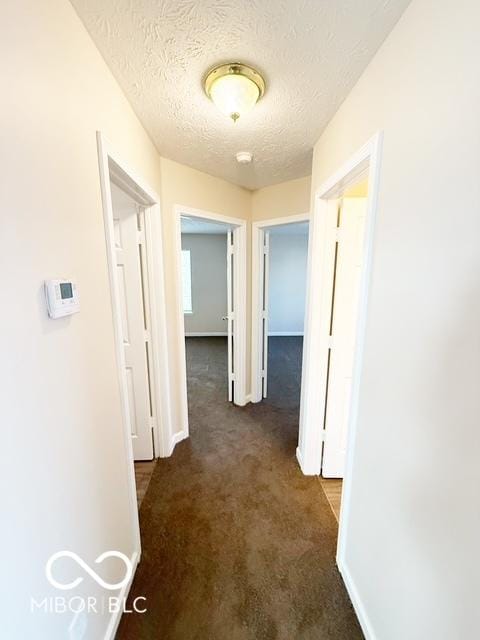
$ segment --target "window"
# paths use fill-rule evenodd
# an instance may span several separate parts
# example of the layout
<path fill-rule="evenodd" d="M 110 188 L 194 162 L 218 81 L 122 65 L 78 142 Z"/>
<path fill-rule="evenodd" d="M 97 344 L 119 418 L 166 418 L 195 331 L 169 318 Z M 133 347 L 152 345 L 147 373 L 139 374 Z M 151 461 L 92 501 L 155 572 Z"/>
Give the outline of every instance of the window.
<path fill-rule="evenodd" d="M 183 313 L 193 313 L 192 306 L 191 276 L 191 259 L 190 250 L 182 250 L 182 283 L 183 305 Z"/>

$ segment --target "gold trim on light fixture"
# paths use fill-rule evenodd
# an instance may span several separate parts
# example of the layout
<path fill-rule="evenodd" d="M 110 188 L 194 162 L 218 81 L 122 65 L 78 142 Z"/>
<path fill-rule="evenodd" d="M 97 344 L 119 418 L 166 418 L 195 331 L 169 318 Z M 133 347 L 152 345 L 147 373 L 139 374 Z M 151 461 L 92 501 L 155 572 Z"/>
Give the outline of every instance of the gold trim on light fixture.
<path fill-rule="evenodd" d="M 265 93 L 265 81 L 258 71 L 251 67 L 242 63 L 235 62 L 219 65 L 210 70 L 205 77 L 204 82 L 204 89 L 207 96 L 215 103 L 218 108 L 231 117 L 234 122 L 240 117 L 242 109 L 247 110 L 251 109 Z M 252 83 L 250 86 L 255 92 L 255 86 L 259 94 L 255 95 L 245 96 L 245 100 L 243 105 L 239 103 L 235 108 L 233 105 L 234 100 L 229 101 L 224 99 L 222 104 L 219 103 L 218 97 L 212 89 L 217 81 L 230 76 L 236 76 L 244 78 Z M 249 84 L 247 81 L 245 84 L 247 89 Z M 221 96 L 225 98 L 229 96 Z M 240 99 L 241 96 L 236 96 Z"/>

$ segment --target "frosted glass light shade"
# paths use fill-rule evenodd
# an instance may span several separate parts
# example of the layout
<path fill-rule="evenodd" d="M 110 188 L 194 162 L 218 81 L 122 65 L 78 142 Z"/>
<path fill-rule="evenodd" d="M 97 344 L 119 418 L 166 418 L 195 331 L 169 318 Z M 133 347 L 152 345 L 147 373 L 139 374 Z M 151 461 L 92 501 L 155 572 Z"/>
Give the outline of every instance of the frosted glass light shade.
<path fill-rule="evenodd" d="M 235 121 L 240 117 L 252 109 L 264 93 L 265 85 L 263 78 L 253 69 L 239 63 L 220 65 L 208 73 L 205 79 L 205 90 L 207 94 L 220 111 Z"/>
<path fill-rule="evenodd" d="M 255 105 L 259 98 L 260 92 L 258 86 L 252 81 L 246 77 L 238 74 L 232 74 L 221 77 L 214 81 L 210 90 L 211 99 L 220 111 L 234 120 L 251 110 Z"/>

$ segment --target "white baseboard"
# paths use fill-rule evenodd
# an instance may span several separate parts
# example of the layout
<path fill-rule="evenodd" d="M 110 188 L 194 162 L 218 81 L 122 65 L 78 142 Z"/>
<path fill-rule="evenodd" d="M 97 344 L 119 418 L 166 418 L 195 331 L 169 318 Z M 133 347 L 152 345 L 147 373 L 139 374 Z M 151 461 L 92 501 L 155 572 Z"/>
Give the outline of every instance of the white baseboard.
<path fill-rule="evenodd" d="M 273 336 L 271 337 L 280 336 L 303 336 L 305 332 L 301 331 L 282 331 L 274 332 L 272 331 L 268 333 L 268 336 Z"/>
<path fill-rule="evenodd" d="M 242 407 L 251 402 L 251 394 L 246 395 L 240 398 L 239 398 L 237 393 L 237 395 L 234 402 L 235 406 L 240 406 Z"/>
<path fill-rule="evenodd" d="M 114 640 L 123 612 L 123 607 L 121 607 L 119 611 L 113 612 L 110 618 L 104 638 L 104 640 Z M 128 583 L 122 587 L 117 597 L 122 600 L 127 598 L 135 575 L 140 558 L 140 551 L 134 551 L 130 559 L 132 564 L 133 570 L 132 575 Z"/>
<path fill-rule="evenodd" d="M 188 433 L 182 430 L 182 431 L 177 432 L 172 435 L 170 443 L 170 449 L 169 453 L 167 457 L 171 456 L 173 452 L 176 445 L 177 444 L 188 437 Z"/>
<path fill-rule="evenodd" d="M 301 470 L 306 476 L 303 465 L 303 460 L 300 449 L 298 446 L 296 449 L 296 457 L 299 464 Z"/>
<path fill-rule="evenodd" d="M 337 565 L 340 572 L 359 622 L 366 640 L 377 640 L 377 636 L 374 632 L 372 625 L 351 575 L 344 562 L 337 558 Z"/>
<path fill-rule="evenodd" d="M 185 337 L 227 337 L 227 332 L 185 332 Z"/>
<path fill-rule="evenodd" d="M 310 458 L 307 462 L 303 457 L 299 447 L 297 447 L 296 452 L 296 456 L 300 467 L 303 474 L 307 476 L 320 476 L 320 467 L 318 463 Z"/>

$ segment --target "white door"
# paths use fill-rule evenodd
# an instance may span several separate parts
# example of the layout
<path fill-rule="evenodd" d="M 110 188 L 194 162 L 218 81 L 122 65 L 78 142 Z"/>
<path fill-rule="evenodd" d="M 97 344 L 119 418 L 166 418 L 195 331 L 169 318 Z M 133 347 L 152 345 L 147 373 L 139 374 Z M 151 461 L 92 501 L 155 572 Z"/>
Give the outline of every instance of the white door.
<path fill-rule="evenodd" d="M 363 246 L 366 211 L 366 198 L 344 198 L 340 208 L 335 263 L 331 318 L 331 333 L 327 379 L 324 442 L 322 466 L 322 477 L 341 478 L 344 474 L 352 378 L 357 324 L 360 280 L 363 254 Z"/>
<path fill-rule="evenodd" d="M 145 250 L 143 220 L 143 214 L 132 201 L 132 206 L 123 206 L 113 211 L 115 246 L 122 328 L 122 336 L 125 359 L 125 374 L 128 397 L 129 414 L 134 456 L 134 460 L 150 460 L 154 457 L 152 428 L 153 424 L 149 372 L 149 340 L 146 319 L 146 292 L 142 275 L 145 271 Z"/>
<path fill-rule="evenodd" d="M 227 233 L 227 340 L 228 362 L 228 399 L 231 403 L 234 399 L 234 382 L 235 378 L 234 365 L 234 356 L 233 339 L 234 323 L 235 319 L 234 314 L 234 297 L 233 293 L 234 275 L 234 234 L 230 229 Z"/>
<path fill-rule="evenodd" d="M 262 355 L 262 397 L 267 398 L 268 364 L 268 312 L 269 276 L 269 232 L 264 230 L 263 235 L 262 273 L 262 287 L 263 291 L 262 300 Z"/>

